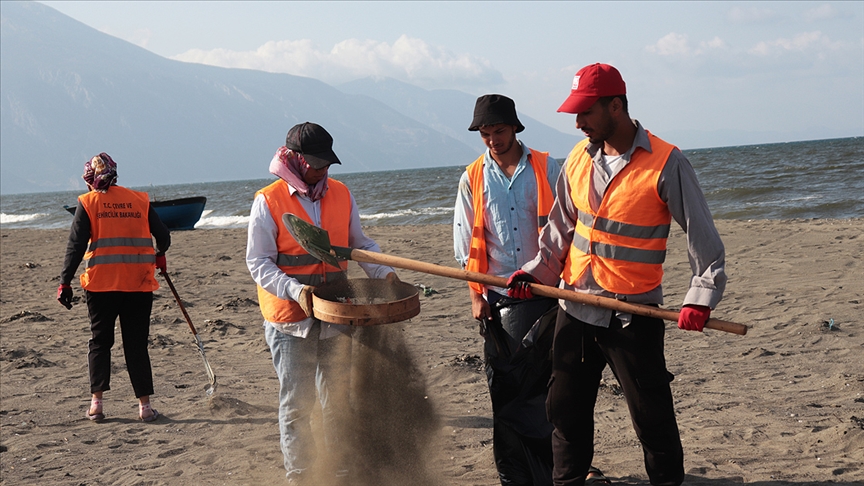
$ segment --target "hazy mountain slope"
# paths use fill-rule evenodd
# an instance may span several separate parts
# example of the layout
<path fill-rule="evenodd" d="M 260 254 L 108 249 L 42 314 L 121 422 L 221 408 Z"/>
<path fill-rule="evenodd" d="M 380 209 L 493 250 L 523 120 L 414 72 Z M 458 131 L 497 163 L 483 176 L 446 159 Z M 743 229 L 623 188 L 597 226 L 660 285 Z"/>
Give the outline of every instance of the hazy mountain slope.
<path fill-rule="evenodd" d="M 308 120 L 323 124 L 335 138 L 334 148 L 345 164 L 334 172 L 382 170 L 458 164 L 475 156 L 478 150 L 365 96 L 349 95 L 315 79 L 245 70 L 218 68 L 172 61 L 92 29 L 41 4 L 2 1 L 0 93 L 0 192 L 9 193 L 84 188 L 79 176 L 85 159 L 104 150 L 118 161 L 120 184 L 137 185 L 258 178 L 267 176 L 267 164 L 292 124 Z"/>

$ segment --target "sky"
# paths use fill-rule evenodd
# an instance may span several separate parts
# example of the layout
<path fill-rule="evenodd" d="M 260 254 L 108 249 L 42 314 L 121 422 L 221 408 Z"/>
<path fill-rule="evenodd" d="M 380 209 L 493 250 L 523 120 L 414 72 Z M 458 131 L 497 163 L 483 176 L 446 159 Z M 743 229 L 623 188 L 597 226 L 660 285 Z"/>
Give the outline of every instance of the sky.
<path fill-rule="evenodd" d="M 309 76 L 333 85 L 368 76 L 388 76 L 429 89 L 458 89 L 472 94 L 501 93 L 514 99 L 519 111 L 564 132 L 576 134 L 573 115 L 555 112 L 570 91 L 575 71 L 594 62 L 610 63 L 620 70 L 627 85 L 630 114 L 655 133 L 679 130 L 715 131 L 782 132 L 787 140 L 762 140 L 766 142 L 827 138 L 821 135 L 864 136 L 864 2 L 543 2 L 539 1 L 473 2 L 420 1 L 352 2 L 229 2 L 42 1 L 46 5 L 107 34 L 132 42 L 161 56 L 176 60 Z"/>

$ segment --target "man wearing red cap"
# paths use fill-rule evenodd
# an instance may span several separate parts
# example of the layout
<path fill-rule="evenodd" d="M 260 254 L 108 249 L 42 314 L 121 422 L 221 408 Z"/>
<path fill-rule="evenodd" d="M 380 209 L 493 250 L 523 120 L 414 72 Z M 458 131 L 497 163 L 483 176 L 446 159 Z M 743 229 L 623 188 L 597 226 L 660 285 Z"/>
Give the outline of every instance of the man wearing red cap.
<path fill-rule="evenodd" d="M 540 251 L 535 259 L 510 276 L 508 295 L 521 298 L 532 296 L 526 281 L 553 284 L 561 278 L 561 288 L 649 305 L 663 304 L 662 280 L 667 238 L 673 218 L 685 232 L 692 275 L 677 327 L 701 332 L 710 312 L 721 299 L 726 283 L 724 248 L 692 167 L 679 149 L 651 134 L 628 115 L 625 83 L 614 66 L 593 63 L 576 73 L 570 95 L 557 111 L 576 114 L 576 126 L 588 137 L 572 149 L 557 184 L 557 197 L 539 241 Z M 583 485 L 593 457 L 594 409 L 601 373 L 608 363 L 622 388 L 636 433 L 642 445 L 646 470 L 652 484 L 678 486 L 684 480 L 683 453 L 669 384 L 674 376 L 667 371 L 663 352 L 664 322 L 659 319 L 627 314 L 592 306 L 562 301 L 557 317 L 553 348 L 553 370 L 547 401 L 549 419 L 553 426 L 554 485 Z"/>

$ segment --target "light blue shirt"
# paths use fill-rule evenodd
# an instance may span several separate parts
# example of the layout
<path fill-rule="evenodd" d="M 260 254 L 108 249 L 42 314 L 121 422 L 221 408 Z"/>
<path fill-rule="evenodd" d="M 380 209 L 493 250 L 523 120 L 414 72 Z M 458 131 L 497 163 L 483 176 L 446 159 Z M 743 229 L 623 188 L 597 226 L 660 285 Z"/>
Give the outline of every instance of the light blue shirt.
<path fill-rule="evenodd" d="M 487 274 L 502 277 L 508 277 L 523 265 L 532 260 L 538 251 L 538 188 L 533 169 L 528 163 L 529 149 L 520 141 L 523 153 L 512 177 L 508 178 L 491 156 L 489 149 L 485 152 L 483 169 L 485 210 L 484 223 L 488 262 Z M 454 213 L 454 251 L 457 262 L 464 268 L 468 259 L 474 218 L 473 197 L 467 171 L 460 178 Z M 555 194 L 555 183 L 561 168 L 555 159 L 548 157 L 546 175 L 549 184 Z M 497 292 L 506 293 L 505 289 L 488 287 Z"/>

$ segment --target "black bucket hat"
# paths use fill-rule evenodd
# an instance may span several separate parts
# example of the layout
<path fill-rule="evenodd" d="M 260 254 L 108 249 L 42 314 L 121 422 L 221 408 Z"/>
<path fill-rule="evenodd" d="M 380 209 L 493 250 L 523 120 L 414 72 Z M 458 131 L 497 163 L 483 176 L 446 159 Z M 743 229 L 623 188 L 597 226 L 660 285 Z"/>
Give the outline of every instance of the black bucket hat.
<path fill-rule="evenodd" d="M 467 129 L 470 131 L 477 131 L 483 126 L 493 125 L 502 123 L 515 126 L 517 134 L 525 128 L 518 119 L 515 108 L 515 104 L 513 100 L 505 96 L 498 94 L 488 94 L 478 98 L 475 105 L 473 120 L 471 126 Z"/>
<path fill-rule="evenodd" d="M 324 128 L 317 124 L 309 122 L 305 122 L 292 127 L 287 133 L 285 146 L 289 149 L 302 154 L 306 162 L 314 169 L 321 169 L 333 164 L 342 164 L 332 149 L 333 140 L 331 136 Z"/>

